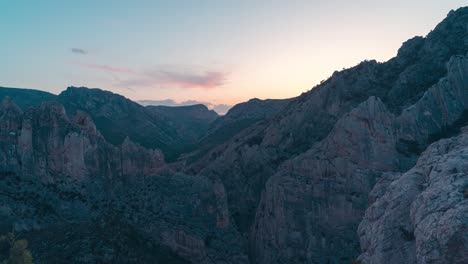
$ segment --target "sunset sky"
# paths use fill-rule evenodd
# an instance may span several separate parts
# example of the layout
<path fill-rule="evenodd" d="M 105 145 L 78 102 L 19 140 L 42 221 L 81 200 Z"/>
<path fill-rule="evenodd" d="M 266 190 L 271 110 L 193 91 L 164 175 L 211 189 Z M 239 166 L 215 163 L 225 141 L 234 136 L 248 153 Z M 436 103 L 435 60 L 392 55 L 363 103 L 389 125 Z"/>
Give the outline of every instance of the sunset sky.
<path fill-rule="evenodd" d="M 178 102 L 193 100 L 215 104 L 233 104 L 253 98 L 284 98 L 296 96 L 308 90 L 337 70 L 352 66 L 365 59 L 384 61 L 394 56 L 402 42 L 416 35 L 425 35 L 452 10 L 468 4 L 466 0 L 396 0 L 388 1 L 354 0 L 301 1 L 251 0 L 224 1 L 218 0 L 205 0 L 130 1 L 110 0 L 50 1 L 0 0 L 0 86 L 38 89 L 58 93 L 68 86 L 96 87 L 116 92 L 134 100 L 155 100 L 172 99 Z"/>

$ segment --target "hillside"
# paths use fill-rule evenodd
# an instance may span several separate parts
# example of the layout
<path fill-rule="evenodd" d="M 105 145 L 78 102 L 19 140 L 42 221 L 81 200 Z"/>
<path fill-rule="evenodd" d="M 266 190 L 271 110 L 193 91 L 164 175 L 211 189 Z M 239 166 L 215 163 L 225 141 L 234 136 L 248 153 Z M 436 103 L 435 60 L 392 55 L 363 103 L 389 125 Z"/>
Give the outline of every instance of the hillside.
<path fill-rule="evenodd" d="M 277 100 L 254 99 L 237 105 L 222 117 L 200 105 L 184 107 L 144 107 L 120 95 L 98 89 L 70 87 L 57 96 L 35 91 L 0 88 L 0 95 L 5 96 L 0 106 L 0 233 L 15 231 L 27 239 L 36 263 L 258 263 L 363 263 L 367 264 L 468 263 L 466 217 L 468 202 L 468 6 L 449 13 L 426 37 L 415 37 L 403 43 L 396 56 L 386 62 L 364 61 L 353 67 L 334 72 L 332 76 L 309 91 L 291 99 Z M 0 244 L 0 261 L 9 253 Z"/>

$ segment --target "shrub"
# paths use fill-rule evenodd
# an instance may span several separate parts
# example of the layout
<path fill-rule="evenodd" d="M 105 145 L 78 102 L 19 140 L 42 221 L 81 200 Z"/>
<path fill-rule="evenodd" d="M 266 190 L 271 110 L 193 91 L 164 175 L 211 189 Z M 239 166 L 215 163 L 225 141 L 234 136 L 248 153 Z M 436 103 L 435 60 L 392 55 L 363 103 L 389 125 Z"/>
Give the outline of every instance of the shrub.
<path fill-rule="evenodd" d="M 9 233 L 0 237 L 0 242 L 8 244 L 9 248 L 9 256 L 0 264 L 32 264 L 33 262 L 32 254 L 28 248 L 28 244 L 27 240 L 23 239 L 17 239 L 13 233 Z"/>

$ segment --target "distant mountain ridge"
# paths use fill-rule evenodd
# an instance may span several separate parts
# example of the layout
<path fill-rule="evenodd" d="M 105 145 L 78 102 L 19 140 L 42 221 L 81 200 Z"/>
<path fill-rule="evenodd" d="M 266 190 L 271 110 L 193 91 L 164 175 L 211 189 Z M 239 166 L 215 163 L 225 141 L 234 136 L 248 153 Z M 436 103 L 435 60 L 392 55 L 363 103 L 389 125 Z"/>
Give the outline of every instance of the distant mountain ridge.
<path fill-rule="evenodd" d="M 68 116 L 63 105 L 50 101 L 23 111 L 7 96 L 0 105 L 0 233 L 5 233 L 13 230 L 28 240 L 35 263 L 181 263 L 200 262 L 206 258 L 214 262 L 235 260 L 247 264 L 247 258 L 241 246 L 241 237 L 229 221 L 221 187 L 210 182 L 205 178 L 176 174 L 167 168 L 160 151 L 146 149 L 127 138 L 117 146 L 108 143 L 97 130 L 91 118 L 84 112 L 78 110 L 74 116 Z M 0 250 L 0 259 L 5 255 L 3 246 Z M 205 241 L 210 241 L 210 245 L 205 245 Z"/>
<path fill-rule="evenodd" d="M 36 90 L 29 89 L 7 88 L 1 87 L 0 92 L 0 98 L 8 96 L 23 109 L 38 106 L 45 102 L 58 102 L 62 104 L 70 115 L 79 110 L 87 112 L 95 122 L 98 129 L 111 144 L 120 144 L 127 137 L 148 148 L 162 149 L 168 160 L 173 160 L 181 153 L 191 148 L 205 133 L 211 122 L 219 116 L 215 112 L 199 106 L 178 108 L 179 107 L 167 108 L 162 107 L 146 108 L 120 95 L 99 89 L 91 89 L 83 87 L 69 87 L 58 95 Z"/>
<path fill-rule="evenodd" d="M 246 102 L 240 103 L 231 108 L 225 115 L 221 116 L 211 123 L 209 128 L 203 137 L 199 139 L 198 148 L 191 153 L 186 154 L 182 159 L 187 162 L 190 163 L 196 160 L 200 157 L 204 155 L 212 149 L 226 142 L 231 138 L 243 130 L 258 122 L 266 121 L 280 112 L 292 99 L 270 99 L 262 100 L 255 98 Z"/>
<path fill-rule="evenodd" d="M 164 117 L 167 121 L 169 123 L 177 127 L 179 133 L 184 135 L 184 137 L 194 143 L 199 141 L 207 132 L 210 126 L 219 116 L 215 111 L 208 109 L 205 105 L 199 104 L 197 105 L 172 107 L 168 106 L 145 106 L 148 110 L 158 116 Z"/>
<path fill-rule="evenodd" d="M 3 87 L 0 86 L 0 100 L 7 96 L 13 99 L 18 106 L 23 109 L 26 109 L 33 106 L 39 106 L 42 102 L 51 101 L 56 101 L 56 95 L 46 92 L 38 90 L 28 89 L 13 88 Z"/>
<path fill-rule="evenodd" d="M 164 100 L 141 100 L 135 101 L 138 103 L 144 106 L 168 106 L 173 107 L 188 106 L 202 104 L 206 106 L 210 109 L 215 111 L 216 112 L 220 115 L 225 115 L 232 106 L 231 105 L 223 104 L 218 104 L 207 102 L 202 102 L 194 100 L 190 100 L 184 101 L 179 103 L 171 99 L 166 99 Z"/>
<path fill-rule="evenodd" d="M 297 97 L 283 100 L 251 100 L 233 107 L 225 116 L 217 117 L 203 105 L 181 108 L 159 107 L 144 107 L 121 96 L 97 89 L 70 87 L 51 102 L 35 104 L 44 94 L 23 98 L 21 92 L 5 98 L 0 105 L 0 232 L 15 230 L 29 240 L 32 253 L 39 263 L 55 263 L 65 260 L 78 263 L 260 263 L 358 263 L 365 264 L 468 263 L 468 238 L 466 234 L 468 201 L 468 6 L 449 13 L 426 37 L 416 37 L 404 42 L 396 57 L 386 62 L 365 61 L 351 68 L 336 72 L 327 80 Z M 182 154 L 169 165 L 163 158 L 163 151 Z M 146 148 L 141 142 L 161 146 L 162 151 Z M 16 105 L 14 95 L 23 105 L 36 104 L 27 110 Z M 0 261 L 4 254 L 0 246 Z"/>
<path fill-rule="evenodd" d="M 95 88 L 77 87 L 69 87 L 58 95 L 38 90 L 0 87 L 0 98 L 8 96 L 23 109 L 38 106 L 45 102 L 57 102 L 63 104 L 68 113 L 72 115 L 78 110 L 86 112 L 90 115 L 96 124 L 97 128 L 108 141 L 113 144 L 120 144 L 127 137 L 145 147 L 162 150 L 168 161 L 174 161 L 180 154 L 192 151 L 200 146 L 206 146 L 210 148 L 224 142 L 241 130 L 258 121 L 266 119 L 274 115 L 284 106 L 288 99 L 280 100 L 265 100 L 253 99 L 235 106 L 226 116 L 221 117 L 214 111 L 201 104 L 184 106 L 157 106 L 149 105 L 144 107 L 120 95 L 107 91 Z"/>
<path fill-rule="evenodd" d="M 109 142 L 113 144 L 119 144 L 127 137 L 145 147 L 162 150 L 168 160 L 175 158 L 189 145 L 193 143 L 190 139 L 183 134 L 163 116 L 156 115 L 144 107 L 122 96 L 110 92 L 97 89 L 90 89 L 82 87 L 70 87 L 58 95 L 58 101 L 64 105 L 68 112 L 72 113 L 77 110 L 88 112 L 95 122 L 98 129 Z"/>

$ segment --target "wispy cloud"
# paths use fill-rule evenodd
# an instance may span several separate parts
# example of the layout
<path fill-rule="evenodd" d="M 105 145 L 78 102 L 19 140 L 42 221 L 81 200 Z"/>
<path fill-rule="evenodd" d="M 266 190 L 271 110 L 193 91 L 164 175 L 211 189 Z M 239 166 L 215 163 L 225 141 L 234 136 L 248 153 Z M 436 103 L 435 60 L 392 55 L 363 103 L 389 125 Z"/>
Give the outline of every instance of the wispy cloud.
<path fill-rule="evenodd" d="M 186 73 L 166 71 L 160 71 L 153 74 L 157 81 L 158 80 L 170 85 L 178 86 L 186 88 L 197 88 L 210 89 L 218 87 L 224 85 L 227 79 L 226 73 L 217 71 L 208 71 L 200 74 L 190 73 Z"/>
<path fill-rule="evenodd" d="M 90 63 L 82 63 L 76 62 L 78 63 L 73 63 L 75 64 L 86 68 L 95 69 L 116 73 L 136 74 L 138 74 L 138 73 L 132 70 L 120 68 L 115 67 L 106 65 Z"/>
<path fill-rule="evenodd" d="M 154 69 L 143 71 L 139 71 L 101 64 L 94 63 L 72 62 L 72 63 L 81 67 L 105 71 L 116 74 L 122 73 L 130 76 L 113 76 L 117 80 L 113 85 L 120 87 L 131 88 L 186 88 L 213 89 L 223 86 L 228 81 L 228 72 L 217 70 L 200 70 L 201 67 L 178 65 L 180 66 L 160 66 Z"/>
<path fill-rule="evenodd" d="M 77 48 L 71 48 L 71 52 L 76 54 L 83 55 L 87 54 L 87 51 L 83 49 Z"/>
<path fill-rule="evenodd" d="M 146 71 L 129 79 L 123 80 L 116 85 L 126 87 L 148 87 L 171 88 L 175 87 L 178 88 L 214 89 L 222 86 L 228 81 L 228 73 L 221 71 L 205 71 L 201 72 L 194 69 L 176 70 L 158 69 L 156 70 Z"/>

